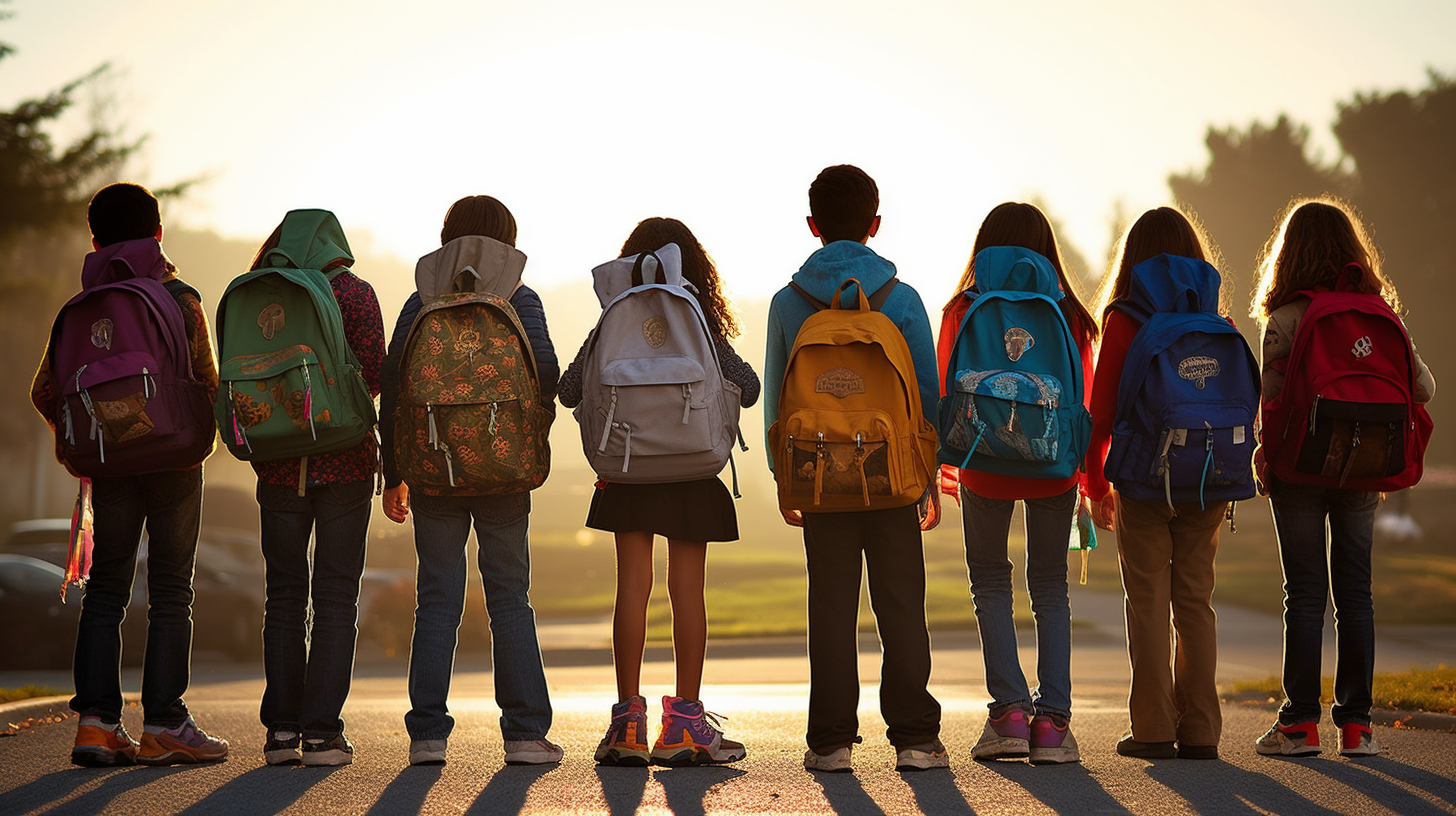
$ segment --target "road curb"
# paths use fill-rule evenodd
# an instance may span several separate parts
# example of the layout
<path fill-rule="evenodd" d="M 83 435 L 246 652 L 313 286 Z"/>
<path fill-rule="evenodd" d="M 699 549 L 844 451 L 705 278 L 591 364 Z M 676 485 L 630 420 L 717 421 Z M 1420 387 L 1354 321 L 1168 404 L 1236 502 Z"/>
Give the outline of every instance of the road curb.
<path fill-rule="evenodd" d="M 47 697 L 32 698 L 0 704 L 0 734 L 13 734 L 18 728 L 27 727 L 32 721 L 59 717 L 63 719 L 73 715 L 68 706 L 71 696 L 51 696 Z"/>
<path fill-rule="evenodd" d="M 1451 732 L 1456 731 L 1456 715 L 1432 712 L 1384 709 L 1376 709 L 1371 712 L 1373 724 L 1392 727 Z"/>

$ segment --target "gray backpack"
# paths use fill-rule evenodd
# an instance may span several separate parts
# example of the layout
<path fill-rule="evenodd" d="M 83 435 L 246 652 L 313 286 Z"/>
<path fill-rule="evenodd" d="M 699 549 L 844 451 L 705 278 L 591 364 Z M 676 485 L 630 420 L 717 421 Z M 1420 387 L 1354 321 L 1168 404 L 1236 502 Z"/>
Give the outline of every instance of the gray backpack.
<path fill-rule="evenodd" d="M 622 483 L 667 483 L 715 477 L 729 461 L 735 438 L 741 442 L 738 426 L 741 390 L 723 377 L 711 334 L 699 303 L 681 274 L 681 253 L 674 243 L 657 250 L 608 262 L 593 270 L 594 288 L 604 308 L 584 355 L 582 400 L 574 413 L 581 429 L 584 453 L 601 480 Z"/>

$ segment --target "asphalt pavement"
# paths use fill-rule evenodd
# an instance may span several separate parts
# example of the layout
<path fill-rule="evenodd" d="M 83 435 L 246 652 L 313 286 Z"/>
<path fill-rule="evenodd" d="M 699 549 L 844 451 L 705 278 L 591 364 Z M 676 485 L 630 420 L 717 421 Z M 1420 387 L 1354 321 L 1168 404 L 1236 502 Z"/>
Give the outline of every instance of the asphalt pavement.
<path fill-rule="evenodd" d="M 1144 761 L 1117 756 L 1112 748 L 1126 728 L 1126 665 L 1116 597 L 1076 589 L 1072 603 L 1082 625 L 1075 630 L 1073 727 L 1082 749 L 1081 764 L 1033 767 L 1024 762 L 978 763 L 969 757 L 987 705 L 975 637 L 968 632 L 937 635 L 933 691 L 944 707 L 942 736 L 951 754 L 950 770 L 897 774 L 878 711 L 877 648 L 872 635 L 862 641 L 861 735 L 852 774 L 812 774 L 801 768 L 808 671 L 801 639 L 711 643 L 703 697 L 708 707 L 727 716 L 725 731 L 748 746 L 748 759 L 725 768 L 598 768 L 590 758 L 615 694 L 600 620 L 542 628 L 556 718 L 550 736 L 567 749 L 559 766 L 505 767 L 487 658 L 463 655 L 450 701 L 458 722 L 444 767 L 409 767 L 402 716 L 408 705 L 402 663 L 363 658 L 344 717 L 357 752 L 353 766 L 331 769 L 264 766 L 257 706 L 262 687 L 257 666 L 200 662 L 187 701 L 202 727 L 233 742 L 229 761 L 199 767 L 83 769 L 67 763 L 76 720 L 40 717 L 45 702 L 0 707 L 0 726 L 17 723 L 0 743 L 0 816 L 183 813 L 189 816 L 442 813 L 773 814 L 1093 814 L 1456 814 L 1456 732 L 1377 726 L 1387 752 L 1376 758 L 1347 761 L 1328 748 L 1318 759 L 1286 760 L 1256 756 L 1251 745 L 1273 719 L 1270 705 L 1227 705 L 1220 761 Z M 1271 617 L 1236 610 L 1220 610 L 1221 680 L 1267 676 L 1278 671 L 1279 635 Z M 1381 670 L 1456 660 L 1456 630 L 1381 630 Z M 644 692 L 652 698 L 671 691 L 670 652 L 653 648 L 644 672 Z M 0 672 L 0 686 L 42 681 L 68 688 L 66 675 Z M 1033 633 L 1023 632 L 1023 665 L 1034 671 Z M 140 712 L 133 705 L 123 717 L 134 734 L 141 731 Z M 128 670 L 123 685 L 134 693 L 139 679 Z M 1327 724 L 1323 738 L 1329 746 L 1335 734 Z M 64 698 L 48 702 L 63 712 Z"/>

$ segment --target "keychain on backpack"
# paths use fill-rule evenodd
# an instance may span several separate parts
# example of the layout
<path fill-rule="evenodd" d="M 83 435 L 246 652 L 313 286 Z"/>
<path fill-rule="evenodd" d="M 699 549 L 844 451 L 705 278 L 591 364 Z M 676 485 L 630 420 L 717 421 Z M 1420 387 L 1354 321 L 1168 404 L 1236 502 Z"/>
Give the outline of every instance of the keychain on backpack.
<path fill-rule="evenodd" d="M 1085 500 L 1079 499 L 1077 513 L 1069 534 L 1068 551 L 1081 551 L 1081 569 L 1079 581 L 1080 585 L 1086 585 L 1087 581 L 1090 552 L 1097 548 L 1097 536 L 1087 504 Z"/>

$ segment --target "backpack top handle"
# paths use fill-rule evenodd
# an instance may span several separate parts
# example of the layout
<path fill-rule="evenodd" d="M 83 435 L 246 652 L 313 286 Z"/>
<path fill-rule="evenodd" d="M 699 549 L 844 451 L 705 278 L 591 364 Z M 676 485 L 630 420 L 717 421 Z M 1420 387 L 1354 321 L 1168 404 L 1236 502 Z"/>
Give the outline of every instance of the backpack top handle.
<path fill-rule="evenodd" d="M 666 282 L 663 263 L 654 251 L 647 251 L 639 254 L 633 265 L 631 276 L 631 286 L 635 288 L 650 283 Z M 656 266 L 649 270 L 644 263 L 650 257 Z M 651 280 L 646 279 L 651 276 Z"/>

